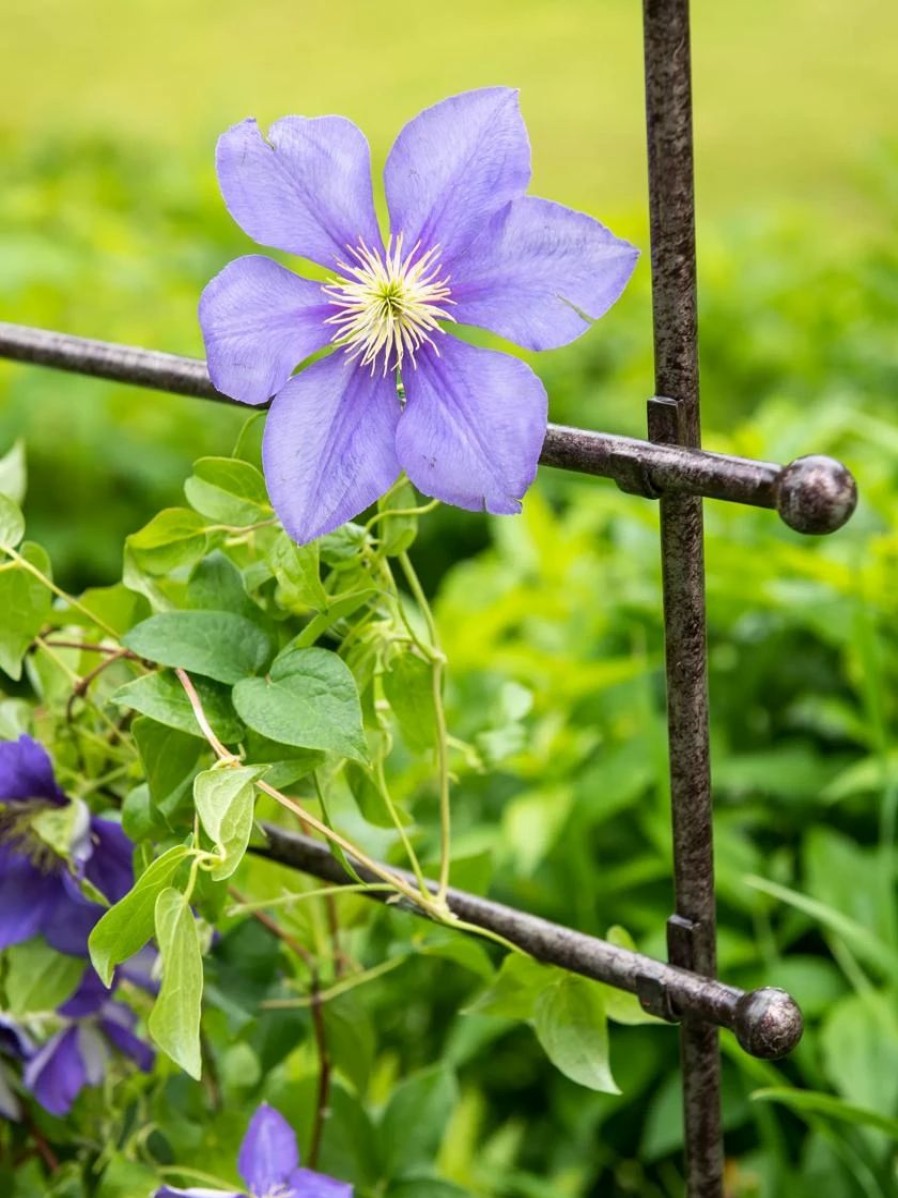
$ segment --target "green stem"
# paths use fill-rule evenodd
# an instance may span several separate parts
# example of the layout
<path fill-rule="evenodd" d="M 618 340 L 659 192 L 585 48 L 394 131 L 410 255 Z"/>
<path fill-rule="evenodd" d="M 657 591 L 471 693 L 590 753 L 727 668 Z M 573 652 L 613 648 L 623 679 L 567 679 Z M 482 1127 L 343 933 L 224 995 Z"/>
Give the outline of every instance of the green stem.
<path fill-rule="evenodd" d="M 426 596 L 407 553 L 403 552 L 398 557 L 405 578 L 425 622 L 430 643 L 426 651 L 432 666 L 433 695 L 436 729 L 436 746 L 439 786 L 440 836 L 440 860 L 438 890 L 435 900 L 439 906 L 445 906 L 450 873 L 451 825 L 451 811 L 449 773 L 448 732 L 443 697 L 443 683 L 446 660 L 440 646 L 435 620 Z"/>
<path fill-rule="evenodd" d="M 390 794 L 385 775 L 383 758 L 376 762 L 374 773 L 378 788 L 389 815 L 399 835 L 408 858 L 420 887 L 422 894 L 428 895 L 427 886 L 419 860 Z"/>
<path fill-rule="evenodd" d="M 24 569 L 30 573 L 59 598 L 65 601 L 69 606 L 87 616 L 93 624 L 102 629 L 117 641 L 119 640 L 119 633 L 109 625 L 105 621 L 58 587 L 43 572 L 12 548 L 4 547 L 4 550 L 18 567 Z"/>

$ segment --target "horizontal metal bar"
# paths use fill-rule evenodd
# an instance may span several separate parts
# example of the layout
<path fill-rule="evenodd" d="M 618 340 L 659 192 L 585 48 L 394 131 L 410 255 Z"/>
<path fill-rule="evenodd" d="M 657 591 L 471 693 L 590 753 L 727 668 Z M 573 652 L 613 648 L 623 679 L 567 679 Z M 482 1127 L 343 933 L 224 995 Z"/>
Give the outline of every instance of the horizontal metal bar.
<path fill-rule="evenodd" d="M 744 1050 L 757 1057 L 775 1059 L 793 1050 L 802 1033 L 802 1017 L 796 1002 L 782 990 L 770 988 L 745 991 L 668 964 L 487 899 L 451 888 L 447 897 L 450 910 L 462 920 L 499 935 L 541 961 L 637 995 L 646 1009 L 667 1019 L 696 1018 L 733 1031 Z M 253 850 L 266 858 L 339 886 L 355 882 L 323 843 L 266 823 L 262 825 L 268 843 Z M 364 881 L 382 881 L 360 864 L 353 861 L 353 867 Z M 383 866 L 416 886 L 414 875 L 391 866 Z M 383 902 L 396 897 L 378 889 L 367 896 Z M 420 915 L 424 912 L 405 901 L 401 908 Z M 437 884 L 427 883 L 435 893 Z"/>
<path fill-rule="evenodd" d="M 544 465 L 613 479 L 623 490 L 656 499 L 662 494 L 688 494 L 777 510 L 785 522 L 798 532 L 819 534 L 834 532 L 848 521 L 857 503 L 855 480 L 844 465 L 821 454 L 802 458 L 785 467 L 749 459 L 549 424 L 541 458 Z M 40 329 L 0 322 L 0 357 L 192 397 L 232 404 L 237 403 L 214 389 L 204 361 Z"/>

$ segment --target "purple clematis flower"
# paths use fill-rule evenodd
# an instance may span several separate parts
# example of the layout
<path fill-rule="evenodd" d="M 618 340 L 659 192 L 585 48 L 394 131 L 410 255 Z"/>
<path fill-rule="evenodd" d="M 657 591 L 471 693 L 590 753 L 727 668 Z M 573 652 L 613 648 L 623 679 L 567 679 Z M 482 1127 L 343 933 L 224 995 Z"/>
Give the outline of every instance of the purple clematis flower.
<path fill-rule="evenodd" d="M 35 1046 L 26 1031 L 14 1020 L 6 1015 L 0 1015 L 0 1055 L 21 1062 L 29 1060 L 35 1052 Z M 17 1120 L 21 1118 L 21 1105 L 10 1080 L 10 1075 L 4 1062 L 0 1058 L 0 1117 L 10 1120 Z"/>
<path fill-rule="evenodd" d="M 87 936 L 104 909 L 83 896 L 76 878 L 87 878 L 111 903 L 119 900 L 132 887 L 132 844 L 116 822 L 91 815 L 82 804 L 74 808 L 71 829 L 71 863 L 62 857 L 37 830 L 36 822 L 54 811 L 61 812 L 74 806 L 55 782 L 51 760 L 41 744 L 24 734 L 16 741 L 0 742 L 0 950 L 42 934 L 55 949 L 71 955 L 87 955 Z"/>
<path fill-rule="evenodd" d="M 352 1198 L 353 1186 L 299 1166 L 299 1158 L 295 1134 L 281 1114 L 267 1104 L 262 1104 L 253 1116 L 239 1151 L 238 1168 L 249 1193 L 198 1188 L 180 1189 L 164 1186 L 155 1192 L 154 1198 L 288 1198 Z"/>
<path fill-rule="evenodd" d="M 256 241 L 311 260 L 330 272 L 325 283 L 300 278 L 268 258 L 252 254 L 231 263 L 207 285 L 198 308 L 211 377 L 217 389 L 246 404 L 262 404 L 274 395 L 264 434 L 263 461 L 269 496 L 286 530 L 302 544 L 356 516 L 390 487 L 403 469 L 422 493 L 463 508 L 515 514 L 535 472 L 546 429 L 547 399 L 543 384 L 519 358 L 475 346 L 450 334 L 457 323 L 485 328 L 531 351 L 564 346 L 585 332 L 619 297 L 635 266 L 637 250 L 590 217 L 525 193 L 531 174 L 529 142 L 514 90 L 496 86 L 451 97 L 422 112 L 402 129 L 385 163 L 385 186 L 391 231 L 385 243 L 375 218 L 368 143 L 357 127 L 344 117 L 286 117 L 272 125 L 265 140 L 253 118 L 236 125 L 219 138 L 216 167 L 225 203 L 236 222 Z M 296 365 L 325 348 L 333 351 L 291 378 Z"/>
<path fill-rule="evenodd" d="M 107 1069 L 114 1049 L 128 1057 L 145 1073 L 152 1068 L 155 1053 L 133 1032 L 137 1017 L 128 1007 L 109 998 L 109 993 L 93 970 L 87 970 L 79 988 L 59 1009 L 59 1013 L 71 1021 L 30 1057 L 25 1067 L 22 1081 L 44 1109 L 57 1116 L 65 1116 L 85 1085 L 99 1085 Z"/>

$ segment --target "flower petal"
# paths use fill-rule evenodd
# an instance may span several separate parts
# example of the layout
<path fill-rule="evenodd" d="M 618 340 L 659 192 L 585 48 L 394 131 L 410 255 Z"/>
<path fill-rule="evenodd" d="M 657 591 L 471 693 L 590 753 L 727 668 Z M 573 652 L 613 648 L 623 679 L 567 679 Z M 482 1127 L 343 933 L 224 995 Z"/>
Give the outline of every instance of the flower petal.
<path fill-rule="evenodd" d="M 254 1114 L 240 1148 L 238 1160 L 238 1171 L 249 1189 L 256 1195 L 266 1195 L 279 1186 L 284 1186 L 300 1161 L 295 1132 L 279 1112 L 264 1102 Z"/>
<path fill-rule="evenodd" d="M 47 918 L 42 929 L 45 938 L 50 945 L 65 954 L 86 957 L 88 953 L 87 941 L 91 931 L 103 914 L 103 907 L 87 899 L 82 893 L 76 880 L 65 872 L 56 877 L 58 887 L 56 904 L 51 916 Z"/>
<path fill-rule="evenodd" d="M 130 1059 L 144 1072 L 149 1072 L 154 1065 L 155 1054 L 151 1047 L 133 1032 L 133 1027 L 136 1022 L 136 1018 L 133 1012 L 121 1003 L 110 1002 L 104 1007 L 99 1025 L 111 1044 Z"/>
<path fill-rule="evenodd" d="M 27 1032 L 11 1016 L 0 1014 L 0 1050 L 6 1055 L 19 1060 L 26 1060 L 33 1056 L 35 1051 L 35 1046 Z"/>
<path fill-rule="evenodd" d="M 300 362 L 328 344 L 334 331 L 323 322 L 334 313 L 319 284 L 302 278 L 262 255 L 247 255 L 232 262 L 208 283 L 199 302 L 199 318 L 205 345 L 210 376 L 217 390 L 247 404 L 263 404 L 280 389 Z"/>
<path fill-rule="evenodd" d="M 57 1116 L 65 1116 L 87 1081 L 87 1072 L 79 1041 L 79 1027 L 73 1026 L 52 1037 L 26 1066 L 23 1077 L 24 1084 L 44 1109 Z"/>
<path fill-rule="evenodd" d="M 263 441 L 263 465 L 269 495 L 276 512 L 288 533 L 300 544 L 311 541 L 357 515 L 388 489 L 400 472 L 394 446 L 396 426 L 401 412 L 394 375 L 373 375 L 340 351 L 311 365 L 279 391 L 268 414 Z"/>
<path fill-rule="evenodd" d="M 90 836 L 91 854 L 85 866 L 85 876 L 112 904 L 118 901 L 133 887 L 133 856 L 134 846 L 117 821 L 94 816 L 90 819 Z"/>
<path fill-rule="evenodd" d="M 496 86 L 468 92 L 447 99 L 423 111 L 403 128 L 390 152 L 385 169 L 385 184 L 393 234 L 402 233 L 408 250 L 419 240 L 426 250 L 439 244 L 441 265 L 447 267 L 496 211 L 525 192 L 531 173 L 529 138 L 519 110 L 517 90 Z"/>
<path fill-rule="evenodd" d="M 272 124 L 265 140 L 254 118 L 249 118 L 231 128 L 219 138 L 216 156 L 219 183 L 227 208 L 240 227 L 257 242 L 298 255 L 333 269 L 346 257 L 346 246 L 356 246 L 361 236 L 371 248 L 381 248 L 382 243 L 374 210 L 369 147 L 363 133 L 348 119 L 336 116 L 312 118 L 288 116 Z"/>
<path fill-rule="evenodd" d="M 166 1185 L 154 1191 L 153 1198 L 247 1198 L 243 1192 L 223 1191 L 217 1189 L 199 1188 L 182 1189 L 170 1187 Z"/>
<path fill-rule="evenodd" d="M 75 1019 L 92 1015 L 99 1011 L 109 999 L 110 993 L 92 966 L 87 966 L 81 981 L 75 991 L 58 1009 L 58 1013 L 66 1018 Z"/>
<path fill-rule="evenodd" d="M 29 859 L 15 852 L 8 846 L 1 846 L 0 851 L 0 950 L 31 939 L 48 925 L 62 895 L 61 881 L 58 876 L 44 874 L 33 865 Z"/>
<path fill-rule="evenodd" d="M 0 742 L 0 801 L 46 799 L 57 805 L 63 805 L 68 801 L 55 781 L 52 762 L 44 746 L 24 733 L 15 741 Z"/>
<path fill-rule="evenodd" d="M 407 399 L 397 433 L 397 454 L 412 483 L 422 492 L 468 510 L 484 510 L 500 515 L 520 512 L 520 500 L 534 478 L 547 424 L 547 395 L 541 382 L 525 363 L 506 354 L 474 347 L 449 336 L 439 339 L 439 357 L 426 346 L 417 356 L 417 369 L 403 373 Z"/>
<path fill-rule="evenodd" d="M 287 1198 L 353 1198 L 353 1186 L 305 1168 L 297 1168 L 290 1176 L 288 1180 L 289 1190 Z"/>
<path fill-rule="evenodd" d="M 458 322 L 487 328 L 531 350 L 545 350 L 565 345 L 582 334 L 619 298 L 637 262 L 638 249 L 617 237 L 593 218 L 546 200 L 528 196 L 515 200 L 496 216 L 453 266 L 452 313 Z"/>

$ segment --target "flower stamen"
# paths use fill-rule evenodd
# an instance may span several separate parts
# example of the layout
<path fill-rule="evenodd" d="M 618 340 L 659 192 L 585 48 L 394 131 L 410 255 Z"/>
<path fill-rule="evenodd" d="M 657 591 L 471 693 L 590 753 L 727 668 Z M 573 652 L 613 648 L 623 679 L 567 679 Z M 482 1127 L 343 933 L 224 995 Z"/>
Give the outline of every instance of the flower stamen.
<path fill-rule="evenodd" d="M 354 262 L 338 262 L 343 277 L 333 281 L 323 288 L 336 312 L 324 322 L 335 326 L 334 344 L 345 347 L 351 359 L 358 359 L 374 373 L 382 354 L 384 377 L 389 369 L 400 370 L 406 357 L 415 365 L 415 355 L 424 343 L 439 353 L 432 334 L 445 332 L 439 322 L 455 320 L 444 306 L 453 304 L 449 287 L 449 276 L 442 277 L 437 245 L 420 255 L 420 241 L 403 257 L 403 235 L 389 238 L 386 253 L 368 247 L 361 238 L 357 248 L 347 247 Z"/>

